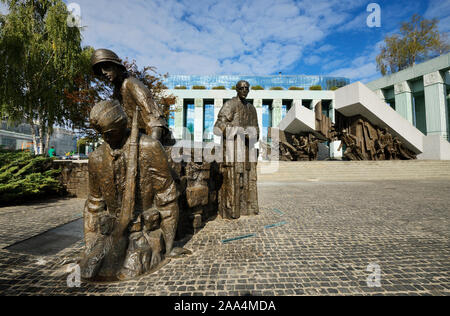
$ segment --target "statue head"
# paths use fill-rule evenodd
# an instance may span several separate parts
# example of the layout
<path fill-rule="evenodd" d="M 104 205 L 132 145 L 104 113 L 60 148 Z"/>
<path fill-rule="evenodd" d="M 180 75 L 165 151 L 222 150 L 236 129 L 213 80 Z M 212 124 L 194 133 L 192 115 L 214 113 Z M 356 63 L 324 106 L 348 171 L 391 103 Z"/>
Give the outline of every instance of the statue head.
<path fill-rule="evenodd" d="M 247 97 L 249 93 L 250 88 L 250 84 L 246 81 L 242 80 L 236 84 L 236 89 L 238 96 L 241 100 L 245 100 Z"/>
<path fill-rule="evenodd" d="M 90 113 L 90 122 L 92 127 L 101 134 L 104 140 L 114 149 L 118 148 L 122 143 L 127 130 L 127 117 L 120 104 L 117 100 L 101 101 L 94 106 Z"/>
<path fill-rule="evenodd" d="M 106 49 L 98 49 L 92 54 L 91 61 L 91 65 L 95 75 L 100 77 L 103 76 L 107 78 L 111 82 L 115 81 L 122 76 L 122 74 L 126 72 L 126 68 L 122 63 L 120 58 L 113 51 Z"/>

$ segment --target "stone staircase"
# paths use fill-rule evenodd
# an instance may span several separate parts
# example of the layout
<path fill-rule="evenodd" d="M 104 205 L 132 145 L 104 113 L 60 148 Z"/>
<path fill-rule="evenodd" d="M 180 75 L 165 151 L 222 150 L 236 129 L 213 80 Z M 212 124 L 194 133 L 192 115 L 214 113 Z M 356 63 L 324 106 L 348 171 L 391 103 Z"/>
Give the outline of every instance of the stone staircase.
<path fill-rule="evenodd" d="M 412 161 L 327 161 L 303 162 L 279 162 L 279 166 L 277 172 L 267 173 L 268 170 L 275 168 L 275 165 L 265 162 L 258 163 L 258 182 L 262 183 L 267 182 L 337 182 L 360 181 L 408 180 L 450 180 L 450 161 L 432 161 L 414 160 Z"/>

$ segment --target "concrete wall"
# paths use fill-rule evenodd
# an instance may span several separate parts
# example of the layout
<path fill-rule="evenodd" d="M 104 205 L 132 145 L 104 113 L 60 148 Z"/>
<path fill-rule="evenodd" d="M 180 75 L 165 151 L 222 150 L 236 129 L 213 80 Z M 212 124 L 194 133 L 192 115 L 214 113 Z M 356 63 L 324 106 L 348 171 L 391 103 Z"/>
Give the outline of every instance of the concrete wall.
<path fill-rule="evenodd" d="M 438 135 L 430 135 L 428 136 L 424 136 L 424 151 L 422 155 L 418 155 L 418 159 L 423 160 L 450 160 L 450 143 Z"/>
<path fill-rule="evenodd" d="M 62 161 L 55 161 L 56 166 L 62 169 L 61 177 L 61 181 L 64 186 L 69 194 L 78 198 L 87 198 L 89 190 L 89 184 L 88 161 Z"/>
<path fill-rule="evenodd" d="M 416 65 L 401 71 L 394 74 L 388 75 L 376 80 L 366 84 L 367 87 L 373 91 L 391 86 L 393 86 L 398 83 L 401 82 L 414 79 L 436 71 L 444 71 L 450 69 L 450 53 Z"/>

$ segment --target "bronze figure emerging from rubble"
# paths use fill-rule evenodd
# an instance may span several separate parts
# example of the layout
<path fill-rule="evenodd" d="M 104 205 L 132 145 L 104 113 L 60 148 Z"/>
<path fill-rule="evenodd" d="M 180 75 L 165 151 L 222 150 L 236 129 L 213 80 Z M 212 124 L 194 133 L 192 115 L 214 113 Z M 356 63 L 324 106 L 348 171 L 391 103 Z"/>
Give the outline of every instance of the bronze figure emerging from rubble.
<path fill-rule="evenodd" d="M 246 100 L 251 85 L 245 81 L 239 81 L 236 86 L 237 96 L 225 103 L 219 113 L 214 128 L 214 132 L 217 136 L 221 136 L 224 147 L 225 158 L 221 165 L 221 172 L 223 176 L 223 183 L 220 189 L 218 201 L 219 205 L 219 214 L 222 218 L 231 219 L 236 219 L 243 215 L 255 215 L 259 213 L 257 188 L 257 162 L 250 159 L 254 144 L 259 138 L 259 129 L 256 109 L 251 103 Z M 239 152 L 238 140 L 234 138 L 234 133 L 239 127 L 250 134 L 245 134 L 245 153 Z M 229 137 L 231 137 L 234 148 L 232 157 L 226 156 Z M 244 159 L 239 159 L 242 155 L 246 155 Z M 252 130 L 255 135 L 252 135 Z"/>
<path fill-rule="evenodd" d="M 89 158 L 89 194 L 84 213 L 86 251 L 80 265 L 83 278 L 94 280 L 120 280 L 132 278 L 156 269 L 161 266 L 172 250 L 178 221 L 178 193 L 171 175 L 166 154 L 160 142 L 147 135 L 139 133 L 137 118 L 138 109 L 136 109 L 131 131 L 127 127 L 128 119 L 118 101 L 102 101 L 93 108 L 90 115 L 91 124 L 102 136 L 105 141 Z"/>
<path fill-rule="evenodd" d="M 407 160 L 416 159 L 416 154 L 405 147 L 397 136 L 393 137 L 386 128 L 380 128 L 371 124 L 368 120 L 361 116 L 357 116 L 350 118 L 342 118 L 339 125 L 343 126 L 342 130 L 337 137 L 341 142 L 339 150 L 345 145 L 344 159 L 353 160 L 359 161 L 366 160 Z"/>
<path fill-rule="evenodd" d="M 319 145 L 320 141 L 314 135 L 305 133 L 297 135 L 276 129 L 276 132 L 279 133 L 279 150 L 280 154 L 279 159 L 281 161 L 315 161 L 318 159 L 319 149 Z M 271 134 L 275 132 L 274 129 L 269 129 L 271 130 Z"/>

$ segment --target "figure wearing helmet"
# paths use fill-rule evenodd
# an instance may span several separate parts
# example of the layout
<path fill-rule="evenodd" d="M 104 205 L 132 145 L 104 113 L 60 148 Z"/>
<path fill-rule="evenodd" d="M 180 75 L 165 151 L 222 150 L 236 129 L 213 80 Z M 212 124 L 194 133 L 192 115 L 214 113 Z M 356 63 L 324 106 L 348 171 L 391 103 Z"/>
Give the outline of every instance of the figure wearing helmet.
<path fill-rule="evenodd" d="M 162 108 L 154 102 L 151 92 L 141 81 L 136 78 L 129 76 L 128 72 L 118 56 L 110 50 L 104 49 L 98 49 L 93 54 L 91 58 L 91 65 L 96 76 L 107 78 L 114 86 L 114 98 L 120 101 L 128 118 L 128 122 L 132 122 L 132 118 L 135 112 L 136 106 L 140 107 L 140 116 L 138 119 L 139 128 L 144 130 L 154 139 L 161 141 L 164 134 L 168 129 L 167 122 L 164 116 Z"/>

